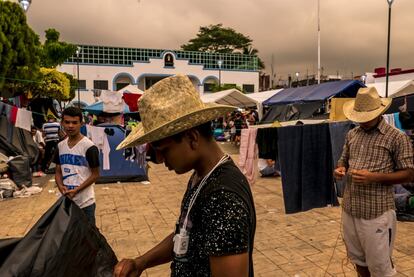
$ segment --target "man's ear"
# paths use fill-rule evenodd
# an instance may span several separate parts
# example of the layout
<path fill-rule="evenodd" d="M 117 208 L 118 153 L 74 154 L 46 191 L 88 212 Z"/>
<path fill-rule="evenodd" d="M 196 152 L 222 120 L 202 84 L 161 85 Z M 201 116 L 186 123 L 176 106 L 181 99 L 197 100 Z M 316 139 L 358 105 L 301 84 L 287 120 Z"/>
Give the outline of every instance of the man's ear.
<path fill-rule="evenodd" d="M 192 129 L 188 131 L 187 130 L 186 135 L 189 141 L 190 146 L 192 150 L 196 150 L 198 148 L 200 139 L 200 133 L 196 130 Z"/>

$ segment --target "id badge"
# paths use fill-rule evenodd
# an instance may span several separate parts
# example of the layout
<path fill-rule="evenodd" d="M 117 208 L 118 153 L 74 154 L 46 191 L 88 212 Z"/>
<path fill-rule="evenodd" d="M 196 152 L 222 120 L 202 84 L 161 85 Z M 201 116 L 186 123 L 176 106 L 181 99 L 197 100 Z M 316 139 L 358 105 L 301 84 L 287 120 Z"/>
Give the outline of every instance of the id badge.
<path fill-rule="evenodd" d="M 188 233 L 184 229 L 180 229 L 180 233 L 175 235 L 173 239 L 174 243 L 174 247 L 173 249 L 174 253 L 178 256 L 184 256 L 187 252 L 188 251 L 189 237 Z"/>

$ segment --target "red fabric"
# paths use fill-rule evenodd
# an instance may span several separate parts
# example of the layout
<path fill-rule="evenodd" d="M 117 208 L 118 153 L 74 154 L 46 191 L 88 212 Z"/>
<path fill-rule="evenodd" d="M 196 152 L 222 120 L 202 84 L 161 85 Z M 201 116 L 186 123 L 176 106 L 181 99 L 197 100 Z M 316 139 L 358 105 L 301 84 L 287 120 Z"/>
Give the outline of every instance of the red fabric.
<path fill-rule="evenodd" d="M 18 108 L 15 106 L 13 106 L 10 113 L 10 123 L 14 125 L 15 125 L 17 116 Z"/>
<path fill-rule="evenodd" d="M 123 93 L 123 98 L 125 102 L 128 106 L 130 111 L 133 112 L 137 112 L 138 110 L 138 100 L 141 96 L 141 94 L 125 93 Z"/>

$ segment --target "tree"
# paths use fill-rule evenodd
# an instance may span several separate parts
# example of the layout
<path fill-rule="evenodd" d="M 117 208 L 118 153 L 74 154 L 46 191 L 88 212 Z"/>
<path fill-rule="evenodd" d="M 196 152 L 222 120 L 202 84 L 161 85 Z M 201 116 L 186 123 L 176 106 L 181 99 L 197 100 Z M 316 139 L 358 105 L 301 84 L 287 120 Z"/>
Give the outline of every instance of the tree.
<path fill-rule="evenodd" d="M 211 25 L 204 27 L 200 27 L 197 37 L 190 40 L 189 43 L 182 45 L 181 48 L 185 51 L 198 51 L 220 53 L 232 53 L 237 52 L 241 53 L 245 47 L 250 46 L 252 41 L 249 37 L 237 32 L 231 28 L 224 28 L 221 23 L 215 25 Z"/>
<path fill-rule="evenodd" d="M 39 38 L 27 24 L 25 15 L 22 9 L 17 3 L 13 3 L 9 1 L 0 1 L 0 91 L 0 95 L 4 97 L 10 97 L 24 93 L 25 85 L 31 82 L 36 82 L 40 76 L 39 69 L 41 46 Z"/>
<path fill-rule="evenodd" d="M 49 68 L 54 68 L 59 65 L 60 65 L 64 62 L 69 58 L 75 54 L 77 48 L 76 45 L 64 42 L 59 41 L 60 34 L 57 30 L 53 29 L 48 29 L 45 31 L 46 35 L 46 40 L 43 46 L 41 61 L 41 66 Z"/>
<path fill-rule="evenodd" d="M 231 28 L 224 28 L 221 23 L 214 25 L 210 25 L 205 27 L 201 27 L 196 37 L 196 38 L 191 39 L 188 43 L 181 46 L 182 50 L 187 51 L 197 51 L 219 53 L 236 53 L 257 56 L 258 50 L 252 47 L 252 41 L 249 37 L 237 32 Z M 258 57 L 258 66 L 261 70 L 265 68 L 263 61 Z"/>
<path fill-rule="evenodd" d="M 47 68 L 41 68 L 40 70 L 42 77 L 40 82 L 31 87 L 33 98 L 42 97 L 51 98 L 55 99 L 59 101 L 68 101 L 74 98 L 74 88 L 71 95 L 71 84 L 70 80 L 64 73 L 60 72 L 55 69 Z"/>
<path fill-rule="evenodd" d="M 265 69 L 265 65 L 263 61 L 258 57 L 258 53 L 259 51 L 251 46 L 249 46 L 244 48 L 243 49 L 243 54 L 248 55 L 252 55 L 257 56 L 258 62 L 258 66 L 260 70 L 261 70 Z"/>

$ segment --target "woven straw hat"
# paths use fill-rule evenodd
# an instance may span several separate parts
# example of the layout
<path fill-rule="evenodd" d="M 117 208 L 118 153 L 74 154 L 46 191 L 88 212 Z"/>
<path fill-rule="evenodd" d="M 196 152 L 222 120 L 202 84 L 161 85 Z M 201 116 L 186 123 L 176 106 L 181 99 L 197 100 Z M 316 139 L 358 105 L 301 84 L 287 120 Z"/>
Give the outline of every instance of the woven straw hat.
<path fill-rule="evenodd" d="M 116 149 L 120 149 L 155 141 L 174 135 L 202 124 L 212 120 L 236 109 L 236 107 L 211 103 L 203 103 L 199 95 L 194 86 L 187 76 L 177 75 L 159 81 L 143 94 L 138 103 L 142 124 L 139 124 L 138 128 L 120 143 Z"/>
<path fill-rule="evenodd" d="M 359 89 L 355 100 L 351 100 L 344 103 L 343 109 L 344 115 L 350 120 L 359 123 L 363 123 L 368 122 L 374 119 L 384 113 L 389 107 L 391 105 L 392 99 L 388 98 L 380 98 L 377 91 L 375 87 L 371 87 L 369 88 L 361 88 Z"/>

